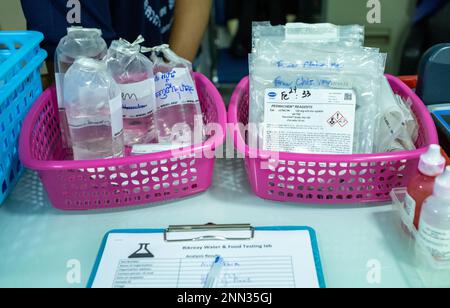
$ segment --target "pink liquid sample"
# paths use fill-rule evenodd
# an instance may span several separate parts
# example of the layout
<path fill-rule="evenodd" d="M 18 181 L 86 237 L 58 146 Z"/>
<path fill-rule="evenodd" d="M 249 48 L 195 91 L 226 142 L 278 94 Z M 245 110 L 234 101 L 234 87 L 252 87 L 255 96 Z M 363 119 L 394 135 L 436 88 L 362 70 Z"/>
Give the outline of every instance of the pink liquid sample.
<path fill-rule="evenodd" d="M 154 118 L 153 120 L 153 115 L 142 118 L 134 119 L 124 119 L 124 128 L 125 144 L 128 146 L 135 144 L 141 144 L 154 143 L 157 139 L 154 129 L 155 129 Z"/>
<path fill-rule="evenodd" d="M 90 160 L 104 158 L 115 158 L 123 156 L 123 143 L 120 139 L 122 135 L 113 139 L 111 138 L 112 130 L 110 125 L 95 125 L 97 126 L 92 126 L 77 128 L 70 128 L 72 139 L 74 156 L 75 160 Z"/>
<path fill-rule="evenodd" d="M 432 196 L 434 188 L 436 177 L 432 177 L 421 174 L 414 177 L 411 181 L 408 186 L 408 194 L 414 199 L 416 203 L 416 207 L 414 215 L 414 225 L 417 229 L 419 228 L 420 214 L 422 210 L 422 207 L 426 199 Z"/>
<path fill-rule="evenodd" d="M 100 110 L 87 110 L 79 109 L 75 107 L 70 110 L 66 109 L 74 158 L 76 160 L 91 160 L 105 158 L 113 158 L 122 157 L 124 153 L 123 142 L 123 131 L 119 134 L 113 137 L 113 129 L 111 119 L 110 109 L 105 107 Z"/>
<path fill-rule="evenodd" d="M 162 143 L 176 141 L 191 144 L 197 141 L 202 141 L 202 136 L 200 136 L 200 140 L 195 140 L 194 132 L 198 127 L 202 125 L 201 114 L 197 105 L 193 104 L 185 104 L 183 105 L 178 105 L 164 108 L 158 111 L 157 116 L 157 126 L 159 134 L 159 142 Z M 195 125 L 196 115 L 199 122 Z"/>

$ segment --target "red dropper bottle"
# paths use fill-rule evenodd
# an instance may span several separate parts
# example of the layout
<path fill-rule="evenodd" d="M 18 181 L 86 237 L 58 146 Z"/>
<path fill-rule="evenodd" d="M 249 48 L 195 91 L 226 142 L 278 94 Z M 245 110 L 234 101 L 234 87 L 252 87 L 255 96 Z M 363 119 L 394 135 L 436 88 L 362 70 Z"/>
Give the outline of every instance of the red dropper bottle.
<path fill-rule="evenodd" d="M 406 198 L 405 201 L 405 214 L 402 218 L 404 225 L 409 226 L 414 225 L 418 230 L 422 206 L 426 199 L 430 197 L 433 193 L 436 178 L 442 174 L 445 169 L 446 161 L 441 152 L 441 147 L 438 145 L 431 145 L 428 151 L 421 156 L 419 164 L 419 173 L 411 179 L 408 185 Z"/>

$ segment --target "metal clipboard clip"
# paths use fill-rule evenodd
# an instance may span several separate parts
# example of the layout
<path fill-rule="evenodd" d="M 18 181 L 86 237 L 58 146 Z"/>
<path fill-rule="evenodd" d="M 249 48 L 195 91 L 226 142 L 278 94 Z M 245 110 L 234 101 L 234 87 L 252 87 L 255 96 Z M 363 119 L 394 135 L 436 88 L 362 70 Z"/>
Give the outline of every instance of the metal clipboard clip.
<path fill-rule="evenodd" d="M 164 242 L 186 242 L 209 241 L 242 241 L 253 240 L 255 236 L 255 228 L 249 224 L 208 224 L 204 225 L 178 225 L 170 226 L 165 230 L 164 235 Z M 215 235 L 208 235 L 207 232 L 218 232 L 216 231 L 225 232 L 248 232 L 249 236 L 244 237 L 242 236 L 231 237 L 227 237 Z M 191 238 L 182 238 L 170 239 L 170 235 L 174 234 L 187 233 L 194 233 L 197 232 L 203 232 L 207 234 L 202 236 Z"/>

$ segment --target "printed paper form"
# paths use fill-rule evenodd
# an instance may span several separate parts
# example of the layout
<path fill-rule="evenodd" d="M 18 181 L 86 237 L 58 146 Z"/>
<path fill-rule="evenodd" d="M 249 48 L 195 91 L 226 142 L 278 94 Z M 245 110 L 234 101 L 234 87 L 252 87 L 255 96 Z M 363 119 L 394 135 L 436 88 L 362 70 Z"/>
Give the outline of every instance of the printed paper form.
<path fill-rule="evenodd" d="M 224 265 L 215 287 L 220 288 L 289 288 L 304 287 L 315 288 L 320 286 L 314 256 L 310 235 L 308 231 L 289 231 L 283 232 L 269 231 L 255 233 L 255 239 L 247 241 L 213 241 L 170 243 L 164 242 L 162 234 L 110 234 L 92 287 L 111 288 L 202 288 L 216 256 L 221 255 L 224 259 Z M 188 233 L 184 233 L 183 237 L 189 237 Z"/>

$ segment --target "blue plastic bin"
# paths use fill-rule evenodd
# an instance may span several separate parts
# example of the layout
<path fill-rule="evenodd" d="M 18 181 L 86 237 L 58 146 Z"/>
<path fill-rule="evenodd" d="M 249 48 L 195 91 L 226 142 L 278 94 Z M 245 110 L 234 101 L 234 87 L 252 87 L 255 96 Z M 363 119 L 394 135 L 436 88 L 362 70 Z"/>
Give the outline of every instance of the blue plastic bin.
<path fill-rule="evenodd" d="M 40 69 L 44 61 L 47 56 L 46 52 L 40 49 L 39 45 L 43 38 L 42 33 L 27 31 L 0 31 L 0 205 L 3 203 L 23 172 L 23 168 L 19 160 L 18 147 L 18 140 L 22 123 L 31 106 L 35 102 L 42 92 L 42 87 L 40 73 Z"/>

